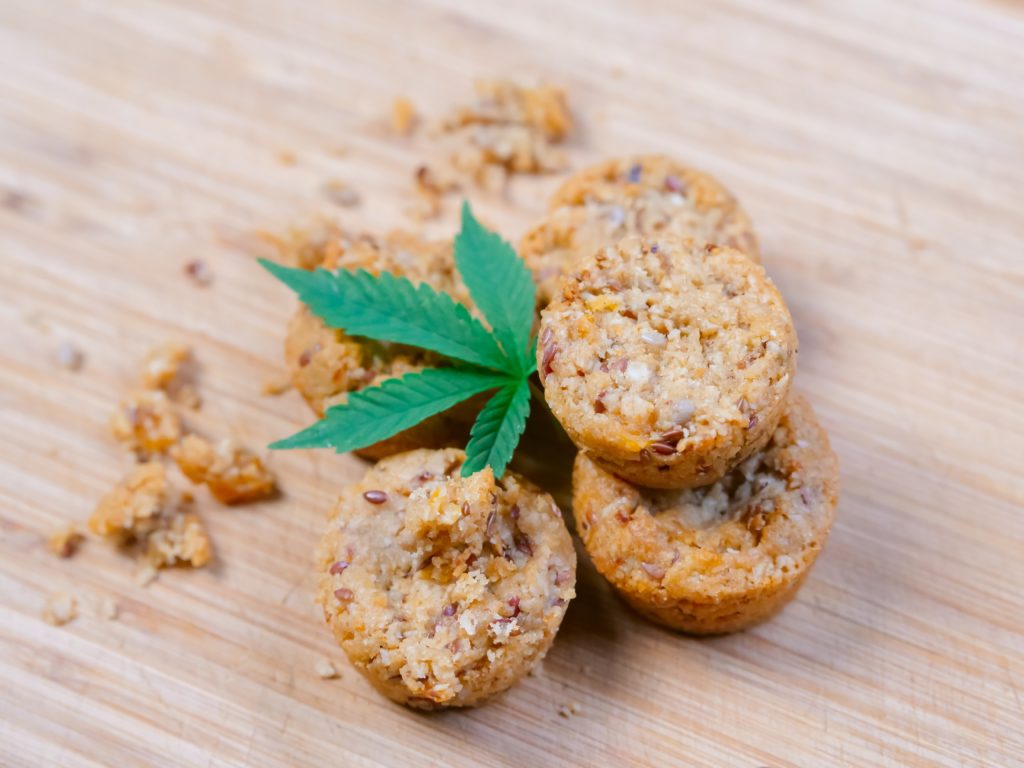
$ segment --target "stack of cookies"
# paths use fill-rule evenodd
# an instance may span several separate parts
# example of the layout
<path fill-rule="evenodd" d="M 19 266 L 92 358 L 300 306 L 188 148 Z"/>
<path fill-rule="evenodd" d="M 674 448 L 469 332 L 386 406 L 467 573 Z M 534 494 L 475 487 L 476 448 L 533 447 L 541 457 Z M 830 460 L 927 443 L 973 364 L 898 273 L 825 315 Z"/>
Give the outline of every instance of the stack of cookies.
<path fill-rule="evenodd" d="M 787 306 L 762 267 L 749 218 L 715 179 L 658 156 L 606 162 L 571 177 L 553 197 L 549 214 L 523 238 L 520 250 L 538 283 L 538 371 L 548 405 L 579 449 L 573 473 L 573 511 L 579 536 L 598 569 L 637 611 L 662 624 L 697 635 L 735 631 L 769 616 L 794 595 L 825 541 L 837 503 L 837 462 L 805 398 L 792 392 L 798 342 Z M 516 682 L 546 653 L 575 591 L 576 559 L 569 535 L 553 498 L 512 471 L 497 480 L 488 468 L 465 479 L 460 474 L 469 429 L 481 400 L 458 406 L 359 453 L 379 461 L 360 483 L 345 490 L 332 515 L 320 554 L 320 603 L 337 639 L 357 669 L 388 697 L 413 707 L 428 708 L 475 705 Z M 296 387 L 318 414 L 361 389 L 438 363 L 433 353 L 349 336 L 301 308 L 289 328 L 285 354 Z M 395 273 L 446 292 L 472 309 L 472 301 L 455 268 L 451 242 L 434 243 L 400 231 L 379 238 L 332 232 L 321 253 L 302 242 L 300 264 Z"/>
<path fill-rule="evenodd" d="M 555 196 L 550 214 L 524 238 L 522 250 L 545 289 L 537 366 L 549 407 L 580 450 L 573 471 L 573 510 L 579 535 L 597 568 L 639 612 L 657 622 L 689 633 L 706 634 L 736 631 L 772 615 L 794 595 L 820 551 L 832 522 L 838 494 L 838 463 L 806 399 L 792 391 L 798 342 L 787 305 L 761 265 L 751 224 L 732 196 L 715 180 L 658 156 L 605 163 L 571 178 Z"/>

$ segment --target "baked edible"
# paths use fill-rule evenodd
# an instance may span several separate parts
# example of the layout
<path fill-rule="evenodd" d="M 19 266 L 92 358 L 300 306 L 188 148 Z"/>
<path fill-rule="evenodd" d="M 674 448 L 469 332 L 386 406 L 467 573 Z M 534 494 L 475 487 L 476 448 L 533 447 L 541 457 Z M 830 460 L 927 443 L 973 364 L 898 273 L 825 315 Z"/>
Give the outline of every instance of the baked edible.
<path fill-rule="evenodd" d="M 417 348 L 349 336 L 344 331 L 329 328 L 303 305 L 291 320 L 285 342 L 285 358 L 295 387 L 320 417 L 330 405 L 346 401 L 347 394 L 423 368 L 446 364 L 436 354 Z M 448 293 L 463 304 L 471 305 L 468 293 L 456 270 L 450 242 L 428 242 L 410 233 L 395 230 L 381 239 L 363 236 L 350 240 L 332 240 L 332 249 L 324 248 L 325 258 L 321 265 L 326 269 L 364 269 L 374 274 L 390 272 Z M 367 458 L 378 459 L 395 453 L 423 447 L 437 448 L 465 443 L 480 400 L 456 406 L 392 437 L 357 452 Z"/>
<path fill-rule="evenodd" d="M 538 303 L 543 308 L 557 292 L 559 277 L 571 269 L 576 258 L 589 256 L 599 248 L 613 245 L 628 234 L 656 238 L 671 235 L 737 248 L 759 263 L 759 250 L 750 219 L 730 192 L 713 177 L 663 156 L 649 155 L 606 161 L 573 175 L 556 192 L 550 202 L 548 214 L 522 238 L 520 253 L 534 272 L 538 285 Z"/>
<path fill-rule="evenodd" d="M 318 598 L 330 627 L 353 665 L 382 693 L 397 702 L 424 709 L 476 705 L 516 683 L 547 652 L 575 590 L 575 551 L 559 510 L 549 495 L 509 471 L 497 482 L 489 467 L 465 479 L 458 474 L 466 455 L 461 450 L 420 450 L 389 457 L 370 469 L 362 481 L 344 490 L 335 508 L 320 550 L 319 566 L 322 577 Z"/>
<path fill-rule="evenodd" d="M 796 363 L 797 339 L 787 306 L 762 267 L 734 249 L 666 238 L 653 241 L 630 236 L 613 247 L 603 248 L 577 263 L 575 271 L 563 280 L 560 293 L 542 313 L 537 365 L 548 405 L 575 443 L 609 471 L 640 485 L 663 488 L 685 488 L 711 483 L 767 442 L 781 415 Z"/>
<path fill-rule="evenodd" d="M 578 454 L 573 476 L 575 520 L 582 542 L 597 568 L 635 609 L 655 622 L 697 635 L 741 630 L 772 615 L 795 595 L 825 542 L 833 519 L 838 497 L 838 462 L 806 399 L 794 393 L 768 445 L 711 486 L 688 490 L 663 491 L 637 488 L 602 469 L 584 454 Z"/>

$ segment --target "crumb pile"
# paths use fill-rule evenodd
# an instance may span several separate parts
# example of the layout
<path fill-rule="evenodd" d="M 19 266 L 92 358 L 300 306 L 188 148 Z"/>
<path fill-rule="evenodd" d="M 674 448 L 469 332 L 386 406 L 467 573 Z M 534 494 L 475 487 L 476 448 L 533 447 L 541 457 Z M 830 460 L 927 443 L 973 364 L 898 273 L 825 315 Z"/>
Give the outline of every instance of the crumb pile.
<path fill-rule="evenodd" d="M 276 479 L 256 455 L 228 438 L 213 442 L 188 430 L 182 412 L 200 407 L 199 397 L 185 372 L 191 358 L 190 348 L 180 343 L 169 343 L 152 349 L 143 361 L 138 388 L 121 401 L 110 420 L 110 434 L 130 452 L 135 466 L 100 500 L 87 523 L 90 533 L 136 557 L 136 579 L 142 586 L 154 579 L 158 570 L 172 566 L 203 567 L 213 559 L 213 546 L 190 492 L 179 488 L 168 472 L 166 460 L 170 457 L 188 480 L 207 487 L 212 497 L 222 504 L 238 504 L 266 498 L 276 493 Z M 47 541 L 52 552 L 62 558 L 72 557 L 84 539 L 77 525 L 69 522 L 56 529 Z"/>
<path fill-rule="evenodd" d="M 416 204 L 411 212 L 417 218 L 433 218 L 441 212 L 444 195 L 472 186 L 493 192 L 502 192 L 510 175 L 519 174 L 545 174 L 564 170 L 568 159 L 559 146 L 573 131 L 573 122 L 563 89 L 548 85 L 526 87 L 504 80 L 482 80 L 475 83 L 476 99 L 469 104 L 456 107 L 432 126 L 431 133 L 441 149 L 440 158 L 418 166 L 415 175 Z M 407 136 L 413 129 L 415 114 L 407 100 L 398 100 L 393 109 L 393 126 L 396 133 Z"/>

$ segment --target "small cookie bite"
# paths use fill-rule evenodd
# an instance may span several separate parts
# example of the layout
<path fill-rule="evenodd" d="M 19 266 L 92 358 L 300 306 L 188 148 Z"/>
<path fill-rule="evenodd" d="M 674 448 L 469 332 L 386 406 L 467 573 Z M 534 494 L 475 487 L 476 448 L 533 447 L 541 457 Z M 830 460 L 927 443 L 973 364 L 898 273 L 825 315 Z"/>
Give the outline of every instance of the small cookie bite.
<path fill-rule="evenodd" d="M 780 418 L 796 365 L 797 339 L 788 309 L 763 268 L 736 250 L 670 238 L 654 241 L 630 237 L 577 263 L 575 272 L 563 280 L 559 296 L 543 311 L 538 349 L 538 367 L 548 405 L 574 442 L 602 467 L 636 484 L 659 488 L 683 488 L 709 484 L 766 443 Z"/>
<path fill-rule="evenodd" d="M 714 634 L 738 631 L 770 617 L 795 595 L 828 537 L 838 499 L 838 462 L 806 399 L 794 393 L 768 444 L 711 486 L 693 489 L 668 491 L 637 488 L 601 468 L 583 453 L 578 455 L 573 474 L 573 506 L 577 530 L 596 567 L 637 611 L 658 623 L 692 634 Z"/>
<path fill-rule="evenodd" d="M 629 235 L 657 238 L 673 235 L 735 248 L 759 263 L 760 255 L 751 220 L 730 192 L 713 177 L 663 156 L 653 155 L 609 160 L 573 175 L 556 192 L 550 202 L 548 215 L 523 237 L 519 251 L 534 273 L 538 284 L 538 305 L 544 307 L 557 292 L 559 276 L 569 271 L 577 258 L 588 256 L 602 247 L 612 245 Z"/>
<path fill-rule="evenodd" d="M 322 576 L 318 598 L 328 623 L 351 662 L 380 692 L 397 702 L 421 709 L 474 706 L 514 685 L 548 651 L 575 590 L 576 557 L 569 534 L 553 498 L 510 471 L 496 481 L 489 467 L 466 478 L 458 474 L 466 456 L 460 449 L 420 450 L 383 459 L 358 483 L 345 490 L 336 505 L 320 549 L 319 564 Z"/>
<path fill-rule="evenodd" d="M 329 406 L 346 401 L 348 393 L 379 384 L 383 381 L 444 363 L 437 355 L 425 350 L 347 335 L 343 330 L 329 328 L 305 307 L 301 306 L 289 325 L 285 342 L 285 357 L 294 385 L 317 415 L 322 416 Z M 374 274 L 389 272 L 448 293 L 463 304 L 471 305 L 468 292 L 456 270 L 450 242 L 429 242 L 409 233 L 394 231 L 382 239 L 365 236 L 338 242 L 321 265 L 326 269 L 366 270 Z M 392 437 L 356 452 L 366 458 L 377 459 L 396 453 L 423 447 L 437 448 L 465 443 L 479 403 L 456 406 Z"/>

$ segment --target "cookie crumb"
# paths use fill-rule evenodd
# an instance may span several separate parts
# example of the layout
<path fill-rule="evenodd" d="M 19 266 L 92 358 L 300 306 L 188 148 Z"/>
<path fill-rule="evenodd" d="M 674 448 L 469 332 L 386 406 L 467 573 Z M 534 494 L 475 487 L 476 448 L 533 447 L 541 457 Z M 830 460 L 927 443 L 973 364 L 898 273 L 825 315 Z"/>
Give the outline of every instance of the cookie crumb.
<path fill-rule="evenodd" d="M 391 118 L 393 131 L 397 135 L 404 137 L 411 135 L 418 121 L 418 116 L 415 108 L 411 101 L 404 97 L 399 97 L 394 100 L 392 107 L 392 113 Z"/>
<path fill-rule="evenodd" d="M 318 659 L 315 665 L 315 671 L 318 677 L 322 679 L 334 679 L 339 678 L 340 674 L 334 663 L 329 659 L 323 657 Z"/>
<path fill-rule="evenodd" d="M 155 576 L 155 569 L 179 564 L 202 568 L 212 559 L 212 546 L 199 517 L 188 509 L 192 499 L 191 494 L 179 492 L 169 481 L 164 467 L 157 461 L 138 466 L 101 499 L 89 520 L 89 527 L 92 532 L 115 545 L 124 548 L 136 548 L 142 561 L 135 580 L 143 587 Z"/>
<path fill-rule="evenodd" d="M 330 180 L 321 187 L 321 192 L 329 201 L 343 207 L 353 207 L 358 205 L 361 201 L 360 195 L 354 187 L 346 182 L 339 180 Z"/>
<path fill-rule="evenodd" d="M 265 396 L 276 396 L 288 391 L 293 387 L 291 376 L 288 371 L 278 370 L 264 379 L 261 389 L 261 394 Z"/>
<path fill-rule="evenodd" d="M 582 712 L 582 706 L 577 702 L 573 701 L 573 702 L 559 706 L 558 713 L 563 718 L 567 719 Z"/>
<path fill-rule="evenodd" d="M 147 389 L 167 389 L 178 375 L 182 367 L 191 355 L 191 349 L 186 345 L 175 342 L 171 342 L 150 349 L 143 362 L 142 375 L 143 386 Z"/>
<path fill-rule="evenodd" d="M 194 282 L 198 285 L 204 287 L 210 285 L 213 280 L 213 275 L 205 261 L 198 259 L 188 261 L 184 267 L 185 274 Z"/>
<path fill-rule="evenodd" d="M 311 270 L 321 265 L 328 259 L 336 259 L 345 251 L 349 244 L 349 238 L 335 220 L 325 216 L 317 216 L 307 221 L 290 227 L 282 234 L 263 231 L 257 233 L 259 238 L 273 248 L 279 261 L 288 266 Z"/>
<path fill-rule="evenodd" d="M 182 433 L 181 422 L 165 392 L 161 390 L 147 390 L 130 395 L 121 402 L 110 421 L 110 428 L 112 436 L 142 458 L 165 451 L 180 439 Z"/>
<path fill-rule="evenodd" d="M 142 561 L 136 569 L 134 579 L 136 584 L 140 587 L 145 588 L 155 580 L 158 574 L 157 569 L 153 564 L 147 561 Z"/>
<path fill-rule="evenodd" d="M 57 348 L 55 357 L 57 365 L 62 368 L 74 372 L 78 371 L 84 366 L 84 354 L 76 345 L 69 341 L 63 341 Z"/>
<path fill-rule="evenodd" d="M 104 596 L 99 599 L 97 606 L 97 614 L 104 619 L 110 621 L 116 620 L 119 614 L 119 607 L 117 602 L 112 597 Z"/>
<path fill-rule="evenodd" d="M 186 383 L 178 387 L 173 396 L 175 402 L 179 405 L 190 410 L 195 411 L 199 410 L 202 404 L 202 399 L 195 387 L 190 384 Z"/>
<path fill-rule="evenodd" d="M 293 151 L 285 149 L 280 149 L 275 152 L 275 159 L 282 165 L 292 166 L 296 164 L 298 160 L 297 156 Z"/>
<path fill-rule="evenodd" d="M 77 524 L 73 523 L 66 523 L 53 532 L 48 539 L 48 545 L 50 550 L 59 557 L 65 559 L 72 557 L 84 539 L 78 528 Z"/>
<path fill-rule="evenodd" d="M 276 490 L 276 478 L 263 464 L 259 457 L 229 438 L 221 440 L 216 446 L 198 435 L 187 435 L 170 453 L 185 476 L 194 483 L 206 484 L 215 499 L 225 504 L 235 504 L 258 500 L 271 496 Z"/>
<path fill-rule="evenodd" d="M 73 595 L 58 593 L 48 597 L 42 611 L 42 617 L 48 623 L 54 626 L 62 626 L 77 618 L 77 600 Z"/>

